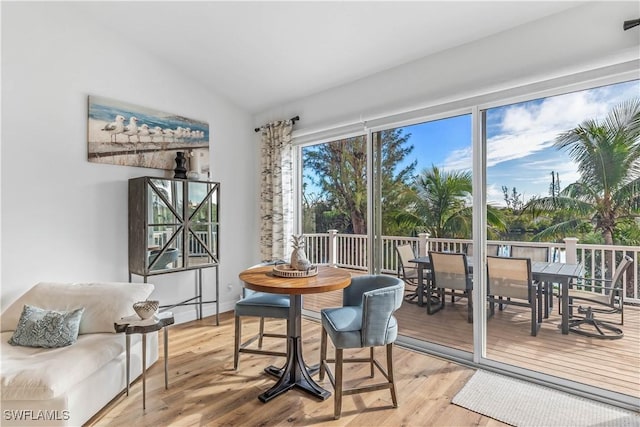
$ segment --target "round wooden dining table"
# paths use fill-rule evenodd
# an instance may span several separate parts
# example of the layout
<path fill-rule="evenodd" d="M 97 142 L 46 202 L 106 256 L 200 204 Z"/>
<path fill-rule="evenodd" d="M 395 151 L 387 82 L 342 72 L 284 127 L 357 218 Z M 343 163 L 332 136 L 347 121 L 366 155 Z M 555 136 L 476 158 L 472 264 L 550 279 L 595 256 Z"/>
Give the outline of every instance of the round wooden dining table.
<path fill-rule="evenodd" d="M 279 377 L 278 382 L 268 390 L 260 395 L 259 399 L 264 403 L 276 397 L 295 387 L 299 388 L 321 400 L 327 399 L 331 393 L 318 385 L 312 378 L 310 370 L 303 360 L 301 330 L 302 308 L 302 295 L 307 294 L 328 292 L 345 288 L 351 283 L 351 273 L 328 266 L 319 266 L 317 275 L 309 277 L 293 278 L 280 277 L 273 274 L 273 265 L 247 269 L 239 274 L 239 278 L 244 282 L 246 287 L 254 291 L 289 295 L 290 301 L 287 336 L 287 360 L 283 369 L 272 366 L 265 368 L 265 372 Z"/>

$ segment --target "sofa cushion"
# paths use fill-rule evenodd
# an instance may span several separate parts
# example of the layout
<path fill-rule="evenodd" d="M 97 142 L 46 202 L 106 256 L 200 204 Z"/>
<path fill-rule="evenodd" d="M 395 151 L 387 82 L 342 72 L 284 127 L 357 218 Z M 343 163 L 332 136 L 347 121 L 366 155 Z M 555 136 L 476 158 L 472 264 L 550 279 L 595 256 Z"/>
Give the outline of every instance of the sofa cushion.
<path fill-rule="evenodd" d="M 0 347 L 2 366 L 2 379 L 1 390 L 2 400 L 38 400 L 54 398 L 64 393 L 76 384 L 88 377 L 125 351 L 125 334 L 88 334 L 79 336 L 77 341 L 73 346 L 51 349 L 31 347 L 11 346 L 7 342 L 12 332 L 3 332 Z"/>
<path fill-rule="evenodd" d="M 8 342 L 12 345 L 35 347 L 54 348 L 63 347 L 71 345 L 77 341 L 80 321 L 85 308 L 80 308 L 70 312 L 61 312 L 53 310 L 44 310 L 40 308 L 28 305 L 25 305 L 16 329 Z"/>
<path fill-rule="evenodd" d="M 24 306 L 28 304 L 49 310 L 64 311 L 72 311 L 83 306 L 85 310 L 80 323 L 79 334 L 98 333 L 115 333 L 114 321 L 126 316 L 134 315 L 133 303 L 146 300 L 155 287 L 151 284 L 145 283 L 48 283 L 42 282 L 37 284 L 11 304 L 0 316 L 0 326 L 2 332 L 15 330 Z"/>

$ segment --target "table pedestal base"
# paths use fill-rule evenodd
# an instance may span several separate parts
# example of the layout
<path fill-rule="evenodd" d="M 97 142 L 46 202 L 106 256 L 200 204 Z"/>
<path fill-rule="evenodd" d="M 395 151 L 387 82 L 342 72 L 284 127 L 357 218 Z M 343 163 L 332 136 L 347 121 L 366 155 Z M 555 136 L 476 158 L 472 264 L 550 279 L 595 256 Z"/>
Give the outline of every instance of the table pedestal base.
<path fill-rule="evenodd" d="M 280 377 L 279 381 L 270 389 L 259 396 L 259 400 L 265 403 L 293 388 L 296 387 L 321 400 L 325 400 L 332 394 L 318 385 L 310 376 L 318 371 L 318 367 L 308 368 L 302 358 L 302 354 L 301 337 L 290 337 L 289 340 L 290 351 L 287 357 L 287 362 L 283 368 L 279 368 L 272 366 L 265 368 L 265 372 Z"/>
<path fill-rule="evenodd" d="M 312 277 L 292 278 L 281 278 L 273 275 L 273 266 L 264 266 L 246 270 L 239 275 L 240 279 L 245 282 L 246 287 L 252 290 L 260 292 L 270 292 L 278 294 L 289 293 L 289 299 L 290 303 L 287 326 L 287 358 L 284 367 L 280 368 L 273 366 L 267 367 L 264 371 L 279 378 L 276 384 L 265 392 L 259 395 L 259 400 L 264 403 L 292 389 L 297 388 L 320 400 L 325 400 L 332 394 L 320 386 L 311 378 L 312 374 L 317 371 L 319 367 L 309 367 L 304 363 L 302 347 L 302 294 L 327 292 L 346 288 L 351 282 L 351 275 L 338 269 L 324 266 L 318 267 L 318 274 Z"/>

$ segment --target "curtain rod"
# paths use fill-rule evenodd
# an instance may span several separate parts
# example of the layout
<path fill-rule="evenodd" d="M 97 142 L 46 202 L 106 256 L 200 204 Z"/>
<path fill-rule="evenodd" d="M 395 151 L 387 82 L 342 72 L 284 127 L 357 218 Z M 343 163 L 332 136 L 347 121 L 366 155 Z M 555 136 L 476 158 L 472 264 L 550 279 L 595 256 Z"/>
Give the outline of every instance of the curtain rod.
<path fill-rule="evenodd" d="M 291 118 L 290 120 L 294 123 L 295 123 L 295 122 L 300 120 L 300 118 L 297 114 L 297 116 Z M 262 129 L 260 128 L 254 128 L 254 130 L 256 133 L 260 131 Z"/>

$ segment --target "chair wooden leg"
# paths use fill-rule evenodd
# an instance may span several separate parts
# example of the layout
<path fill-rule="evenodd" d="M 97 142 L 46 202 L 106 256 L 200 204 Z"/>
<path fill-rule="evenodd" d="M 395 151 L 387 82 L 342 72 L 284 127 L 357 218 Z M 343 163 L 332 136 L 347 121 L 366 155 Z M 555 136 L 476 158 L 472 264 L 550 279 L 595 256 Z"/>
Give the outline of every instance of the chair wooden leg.
<path fill-rule="evenodd" d="M 334 419 L 339 419 L 341 415 L 342 397 L 343 383 L 343 350 L 336 348 L 335 354 L 336 358 L 335 367 L 335 386 L 334 409 Z"/>
<path fill-rule="evenodd" d="M 325 372 L 325 365 L 327 358 L 326 359 L 327 349 L 327 333 L 323 326 L 322 328 L 321 335 L 320 355 L 319 376 L 319 380 L 324 380 Z"/>
<path fill-rule="evenodd" d="M 370 356 L 369 360 L 370 366 L 370 377 L 373 378 L 374 376 L 374 347 L 370 347 Z"/>
<path fill-rule="evenodd" d="M 240 317 L 236 315 L 235 318 L 235 328 L 234 351 L 234 370 L 237 370 L 239 366 L 239 353 L 241 338 L 241 322 Z"/>
<path fill-rule="evenodd" d="M 390 385 L 390 389 L 393 405 L 396 409 L 398 406 L 397 398 L 396 394 L 394 377 L 393 370 L 393 342 L 386 345 L 387 351 L 386 357 L 387 359 L 387 372 L 388 378 Z"/>
<path fill-rule="evenodd" d="M 264 332 L 264 317 L 260 317 L 259 331 L 258 346 L 259 349 L 262 349 Z"/>

